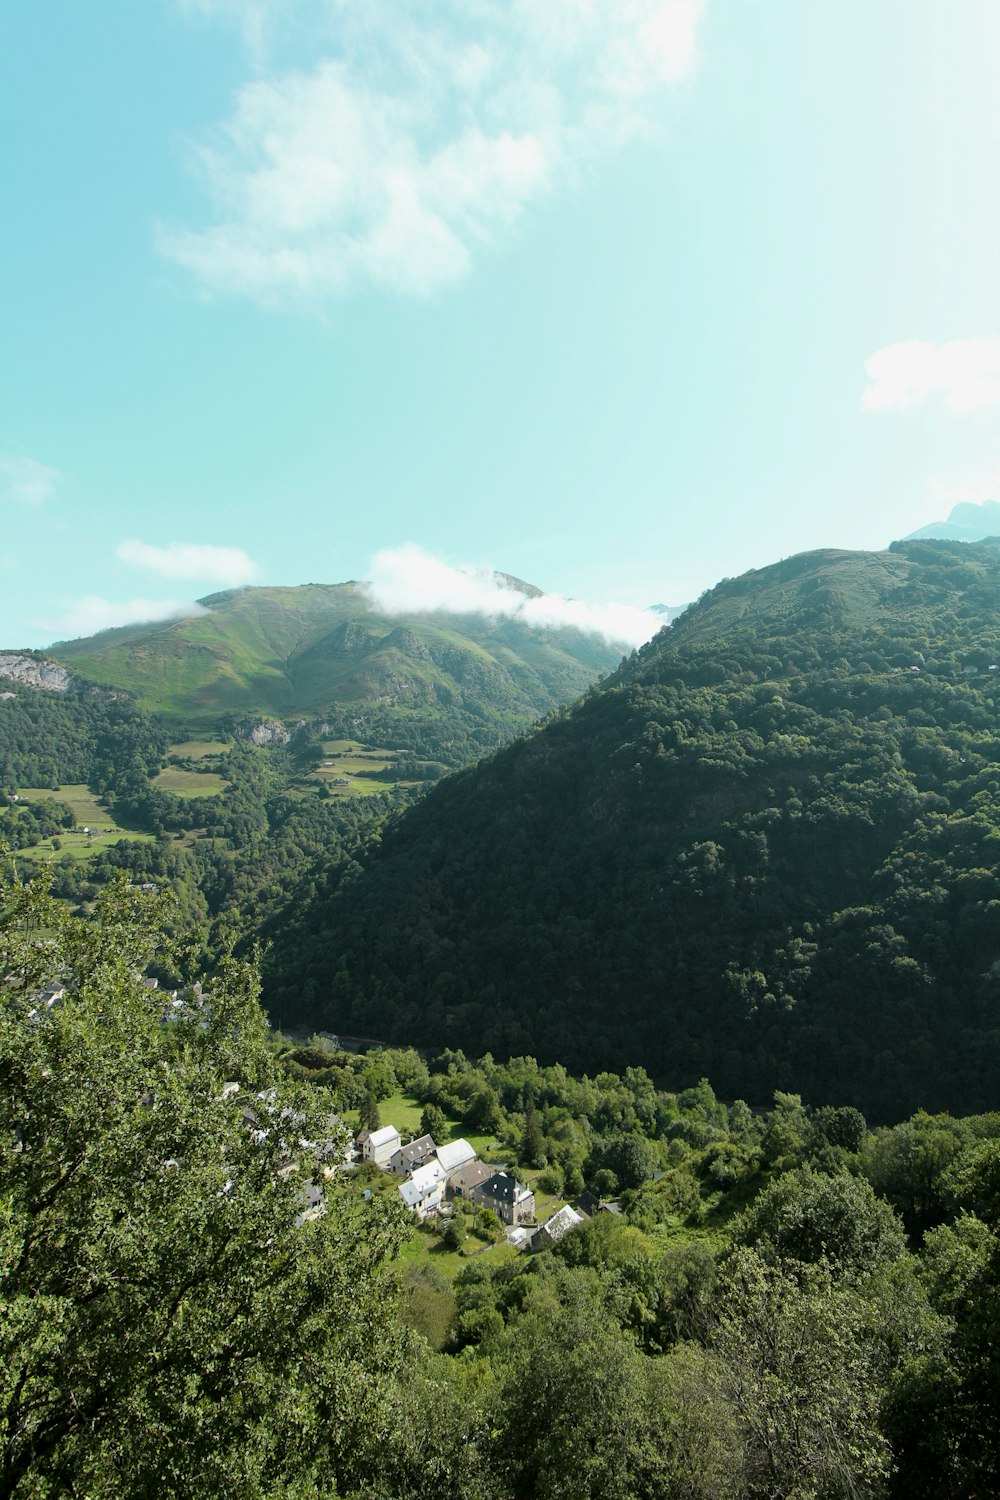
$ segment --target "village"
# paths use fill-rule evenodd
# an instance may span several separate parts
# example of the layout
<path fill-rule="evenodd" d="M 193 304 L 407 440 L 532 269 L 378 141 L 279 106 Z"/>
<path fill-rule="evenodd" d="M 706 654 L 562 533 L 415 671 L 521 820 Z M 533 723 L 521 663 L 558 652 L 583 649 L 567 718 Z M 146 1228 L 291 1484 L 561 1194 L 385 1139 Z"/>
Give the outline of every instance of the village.
<path fill-rule="evenodd" d="M 585 1215 L 566 1204 L 554 1211 L 542 1225 L 537 1224 L 534 1192 L 509 1171 L 485 1164 L 464 1137 L 439 1145 L 426 1133 L 405 1144 L 396 1126 L 387 1125 L 375 1130 L 363 1129 L 355 1139 L 355 1157 L 401 1179 L 397 1190 L 404 1205 L 421 1221 L 453 1215 L 456 1203 L 463 1200 L 477 1207 L 491 1210 L 506 1230 L 506 1241 L 519 1251 L 546 1249 L 584 1222 Z M 592 1211 L 602 1207 L 594 1199 Z"/>

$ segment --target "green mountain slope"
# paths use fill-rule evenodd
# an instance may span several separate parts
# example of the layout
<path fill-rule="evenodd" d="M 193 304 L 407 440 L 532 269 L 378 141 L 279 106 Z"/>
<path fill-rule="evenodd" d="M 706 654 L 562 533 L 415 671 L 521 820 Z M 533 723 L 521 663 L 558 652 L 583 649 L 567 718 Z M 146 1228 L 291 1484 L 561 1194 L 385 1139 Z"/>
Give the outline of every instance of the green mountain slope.
<path fill-rule="evenodd" d="M 195 727 L 214 722 L 225 713 L 332 720 L 334 729 L 366 733 L 381 743 L 399 743 L 456 765 L 500 744 L 554 707 L 569 701 L 617 664 L 622 652 L 600 638 L 571 630 L 533 630 L 514 621 L 447 615 L 392 617 L 373 613 L 359 584 L 255 588 L 213 595 L 202 601 L 207 612 L 192 618 L 111 630 L 87 639 L 59 643 L 48 653 L 86 680 L 131 691 L 143 707 Z M 511 579 L 524 592 L 538 592 Z"/>
<path fill-rule="evenodd" d="M 776 1086 L 894 1116 L 916 1107 L 993 1108 L 1000 1093 L 1000 551 L 995 547 L 916 541 L 880 554 L 813 552 L 720 584 L 570 712 L 481 765 L 449 778 L 400 819 L 355 878 L 320 890 L 277 925 L 266 985 L 275 1015 L 352 1032 L 505 1053 L 527 1051 L 589 1069 L 641 1062 L 671 1086 L 708 1074 L 724 1093 L 764 1100 Z"/>

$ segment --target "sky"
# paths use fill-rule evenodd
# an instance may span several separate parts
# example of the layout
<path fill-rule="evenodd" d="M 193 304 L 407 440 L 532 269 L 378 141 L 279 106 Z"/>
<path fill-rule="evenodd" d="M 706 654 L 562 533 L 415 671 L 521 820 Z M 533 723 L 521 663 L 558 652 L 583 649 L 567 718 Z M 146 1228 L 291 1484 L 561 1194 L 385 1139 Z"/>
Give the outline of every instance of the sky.
<path fill-rule="evenodd" d="M 686 603 L 721 578 L 815 547 L 880 548 L 964 503 L 1000 498 L 1000 89 L 1000 5 L 990 0 L 332 0 L 34 0 L 0 15 L 0 647 L 36 646 L 132 620 L 187 612 L 193 600 L 227 587 L 367 579 L 390 606 L 498 608 L 491 569 L 526 579 L 546 593 L 535 623 L 567 618 L 636 641 L 656 625 L 643 606 Z"/>

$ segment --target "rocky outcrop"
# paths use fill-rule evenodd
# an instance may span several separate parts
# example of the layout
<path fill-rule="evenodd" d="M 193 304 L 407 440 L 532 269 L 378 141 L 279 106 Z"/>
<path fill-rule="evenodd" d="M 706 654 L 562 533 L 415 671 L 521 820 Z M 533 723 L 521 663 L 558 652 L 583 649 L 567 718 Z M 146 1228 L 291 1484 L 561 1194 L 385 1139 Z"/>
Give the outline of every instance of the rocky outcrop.
<path fill-rule="evenodd" d="M 287 745 L 292 737 L 292 732 L 282 723 L 275 721 L 266 721 L 262 720 L 255 724 L 245 731 L 241 737 L 248 739 L 250 743 L 259 746 Z"/>
<path fill-rule="evenodd" d="M 6 678 L 43 691 L 67 692 L 75 680 L 65 668 L 43 658 L 26 653 L 0 652 L 0 678 Z"/>

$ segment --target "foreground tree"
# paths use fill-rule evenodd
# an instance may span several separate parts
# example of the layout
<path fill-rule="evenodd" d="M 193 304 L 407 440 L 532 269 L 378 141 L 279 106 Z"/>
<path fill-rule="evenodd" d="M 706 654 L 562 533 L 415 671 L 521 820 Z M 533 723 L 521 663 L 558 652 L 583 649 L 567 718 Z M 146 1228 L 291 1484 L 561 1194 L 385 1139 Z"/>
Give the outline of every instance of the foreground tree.
<path fill-rule="evenodd" d="M 92 920 L 68 919 L 39 887 L 0 884 L 0 1496 L 328 1496 L 353 1483 L 361 1409 L 400 1352 L 380 1274 L 400 1241 L 400 1225 L 392 1205 L 364 1202 L 321 1172 L 322 1145 L 339 1137 L 321 1093 L 278 1081 L 266 1045 L 253 968 L 229 961 L 169 1026 L 163 1023 L 163 997 L 141 980 L 161 941 L 156 899 L 119 884 L 103 896 Z M 49 1009 L 37 996 L 44 983 L 65 986 L 65 996 Z M 316 1218 L 305 1217 L 309 1182 L 324 1195 Z"/>

